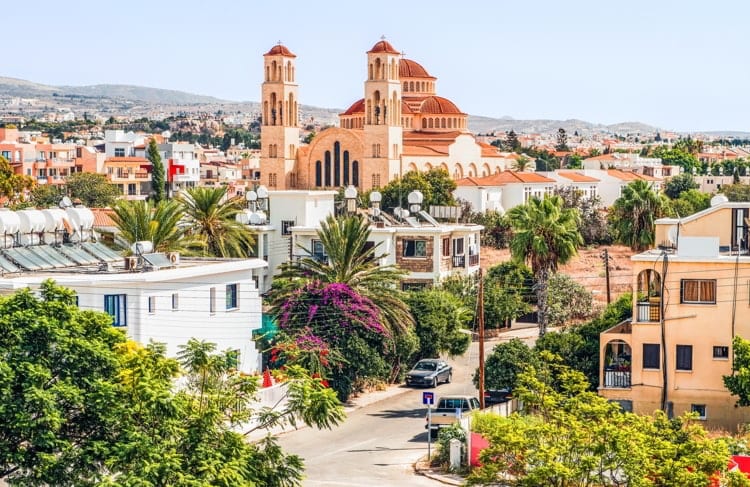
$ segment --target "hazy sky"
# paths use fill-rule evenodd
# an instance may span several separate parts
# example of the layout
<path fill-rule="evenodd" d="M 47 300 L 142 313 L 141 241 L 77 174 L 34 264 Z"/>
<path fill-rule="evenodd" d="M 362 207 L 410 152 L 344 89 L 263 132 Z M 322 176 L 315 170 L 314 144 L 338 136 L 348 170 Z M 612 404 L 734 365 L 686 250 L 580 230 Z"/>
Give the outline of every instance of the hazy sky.
<path fill-rule="evenodd" d="M 187 91 L 232 100 L 259 101 L 263 56 L 279 40 L 296 54 L 300 103 L 342 109 L 362 97 L 367 52 L 384 34 L 389 42 L 438 78 L 437 93 L 454 101 L 463 112 L 491 117 L 578 119 L 607 124 L 635 120 L 666 129 L 686 131 L 713 130 L 750 130 L 750 2 L 743 0 L 692 1 L 632 0 L 425 1 L 421 0 L 380 1 L 212 0 L 148 1 L 38 0 L 34 2 L 3 1 L 2 30 L 5 54 L 0 62 L 0 75 L 53 85 L 130 84 Z"/>

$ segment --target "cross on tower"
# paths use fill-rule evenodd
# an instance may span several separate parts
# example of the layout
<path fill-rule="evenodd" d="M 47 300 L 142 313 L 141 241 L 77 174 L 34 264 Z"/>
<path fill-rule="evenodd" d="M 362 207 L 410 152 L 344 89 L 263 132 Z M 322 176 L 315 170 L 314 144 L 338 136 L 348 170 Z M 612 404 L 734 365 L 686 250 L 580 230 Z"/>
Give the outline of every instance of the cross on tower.
<path fill-rule="evenodd" d="M 383 40 L 387 39 L 386 38 L 386 37 L 385 35 L 381 35 L 380 39 Z"/>

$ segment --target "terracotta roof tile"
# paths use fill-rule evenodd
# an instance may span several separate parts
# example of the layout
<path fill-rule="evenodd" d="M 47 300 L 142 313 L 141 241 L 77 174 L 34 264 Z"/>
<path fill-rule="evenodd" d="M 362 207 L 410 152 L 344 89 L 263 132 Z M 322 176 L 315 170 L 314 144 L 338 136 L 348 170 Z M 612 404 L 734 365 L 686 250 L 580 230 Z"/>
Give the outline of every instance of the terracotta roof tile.
<path fill-rule="evenodd" d="M 599 182 L 600 180 L 596 178 L 572 171 L 559 171 L 558 174 L 561 177 L 569 180 L 575 182 Z"/>
<path fill-rule="evenodd" d="M 277 44 L 268 51 L 264 56 L 269 56 L 278 55 L 295 58 L 297 56 L 291 52 L 287 47 L 281 44 Z"/>

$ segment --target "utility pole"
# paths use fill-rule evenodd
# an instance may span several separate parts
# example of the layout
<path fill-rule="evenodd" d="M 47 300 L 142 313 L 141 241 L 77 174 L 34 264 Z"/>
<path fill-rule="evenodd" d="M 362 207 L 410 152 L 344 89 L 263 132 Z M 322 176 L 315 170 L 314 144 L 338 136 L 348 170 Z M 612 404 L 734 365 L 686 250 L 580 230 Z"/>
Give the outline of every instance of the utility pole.
<path fill-rule="evenodd" d="M 605 248 L 602 253 L 602 257 L 604 261 L 605 267 L 606 290 L 607 304 L 611 303 L 610 283 L 609 266 L 609 262 L 608 249 Z"/>
<path fill-rule="evenodd" d="M 484 347 L 484 315 L 483 292 L 483 278 L 482 269 L 480 268 L 478 272 L 479 279 L 478 298 L 478 325 L 479 331 L 478 335 L 479 343 L 479 386 L 478 384 L 480 409 L 484 409 L 485 405 L 484 382 L 485 370 Z"/>

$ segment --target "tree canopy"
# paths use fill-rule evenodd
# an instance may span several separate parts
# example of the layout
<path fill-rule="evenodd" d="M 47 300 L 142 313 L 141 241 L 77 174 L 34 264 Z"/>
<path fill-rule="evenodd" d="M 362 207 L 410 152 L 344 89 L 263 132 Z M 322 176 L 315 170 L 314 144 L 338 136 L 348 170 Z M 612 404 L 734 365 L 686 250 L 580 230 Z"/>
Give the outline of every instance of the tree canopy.
<path fill-rule="evenodd" d="M 389 212 L 394 208 L 399 207 L 408 208 L 408 202 L 407 198 L 410 192 L 417 190 L 422 192 L 423 198 L 422 209 L 428 210 L 430 205 L 455 205 L 455 200 L 452 193 L 456 188 L 456 183 L 446 170 L 437 168 L 423 172 L 417 171 L 409 171 L 399 178 L 393 180 L 380 190 L 382 197 L 381 207 Z"/>
<path fill-rule="evenodd" d="M 668 207 L 664 199 L 652 189 L 651 184 L 643 180 L 635 180 L 622 189 L 622 196 L 615 201 L 610 212 L 609 219 L 618 242 L 630 246 L 633 251 L 641 251 L 654 245 L 655 235 L 655 220 L 664 215 Z"/>
<path fill-rule="evenodd" d="M 70 197 L 80 199 L 83 205 L 94 208 L 101 207 L 108 207 L 112 205 L 120 194 L 118 187 L 110 183 L 105 175 L 96 173 L 81 172 L 77 172 L 70 175 L 66 178 L 66 186 Z"/>

